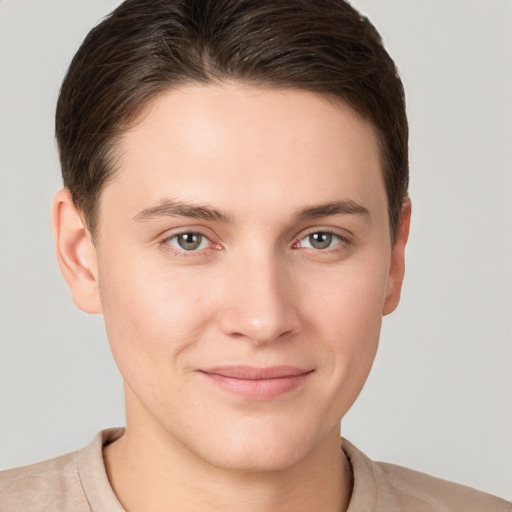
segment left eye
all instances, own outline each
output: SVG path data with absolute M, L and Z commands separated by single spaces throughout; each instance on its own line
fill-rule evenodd
M 174 235 L 167 240 L 168 244 L 179 250 L 186 251 L 194 251 L 208 248 L 209 243 L 209 239 L 205 236 L 200 233 L 194 232 L 186 232 Z
M 341 242 L 342 238 L 334 233 L 325 231 L 318 231 L 310 234 L 303 238 L 299 242 L 299 246 L 304 247 L 311 248 L 319 250 L 326 249 L 333 247 Z

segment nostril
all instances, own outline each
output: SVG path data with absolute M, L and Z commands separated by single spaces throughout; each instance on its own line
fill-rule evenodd
M 244 308 L 231 308 L 233 309 L 223 311 L 220 321 L 221 328 L 224 333 L 234 338 L 245 339 L 255 344 L 268 344 L 280 340 L 285 337 L 290 335 L 296 328 L 295 313 L 291 310 L 286 312 L 282 311 L 271 314 L 267 311 L 258 315 Z

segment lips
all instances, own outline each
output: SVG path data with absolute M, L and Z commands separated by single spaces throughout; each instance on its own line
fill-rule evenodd
M 225 391 L 248 399 L 259 400 L 268 400 L 299 389 L 314 371 L 292 366 L 278 366 L 261 368 L 246 366 L 224 366 L 201 370 L 200 373 L 206 377 L 210 383 Z

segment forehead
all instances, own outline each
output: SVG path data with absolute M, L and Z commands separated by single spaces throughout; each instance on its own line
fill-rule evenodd
M 315 93 L 291 89 L 267 89 L 229 83 L 220 85 L 189 86 L 167 91 L 150 102 L 134 124 L 123 134 L 117 147 L 118 152 L 116 177 L 105 189 L 104 196 L 121 195 L 132 205 L 143 206 L 167 197 L 225 205 L 241 210 L 256 207 L 267 210 L 269 204 L 280 204 L 286 198 L 292 208 L 300 208 L 305 202 L 334 201 L 339 198 L 370 202 L 383 197 L 384 189 L 378 141 L 373 127 L 346 104 Z

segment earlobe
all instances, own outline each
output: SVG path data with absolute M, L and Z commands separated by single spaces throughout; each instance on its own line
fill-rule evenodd
M 96 252 L 89 231 L 85 226 L 82 217 L 75 207 L 69 190 L 63 189 L 56 193 L 53 199 L 51 213 L 51 220 L 58 262 L 62 273 L 70 288 L 73 300 L 77 307 L 87 313 L 101 313 L 102 309 L 100 300 Z
M 403 203 L 400 219 L 394 244 L 392 248 L 391 259 L 386 292 L 386 296 L 383 308 L 382 314 L 387 315 L 393 312 L 399 304 L 402 286 L 405 270 L 405 248 L 407 243 L 409 232 L 411 213 L 411 203 L 408 197 Z

